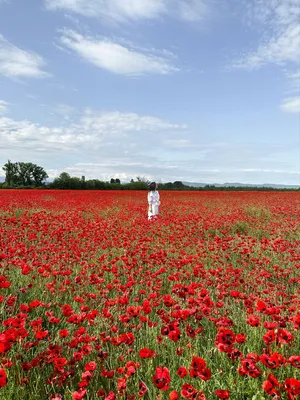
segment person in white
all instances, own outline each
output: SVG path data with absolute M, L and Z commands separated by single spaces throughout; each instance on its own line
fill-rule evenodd
M 148 200 L 148 220 L 151 220 L 153 217 L 158 215 L 159 213 L 160 200 L 160 196 L 158 190 L 157 191 L 158 185 L 154 182 L 153 182 L 149 185 Z

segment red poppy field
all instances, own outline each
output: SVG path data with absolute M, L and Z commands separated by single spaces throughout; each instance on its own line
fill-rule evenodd
M 146 192 L 122 191 L 34 191 L 0 190 L 0 399 L 56 400 L 89 399 L 226 399 L 300 399 L 300 195 L 295 192 L 161 192 L 161 217 L 154 221 L 147 221 Z

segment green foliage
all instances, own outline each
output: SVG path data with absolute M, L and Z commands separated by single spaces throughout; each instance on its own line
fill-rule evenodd
M 248 206 L 245 210 L 245 212 L 248 216 L 264 220 L 269 220 L 272 216 L 271 211 L 265 208 L 260 208 L 253 206 Z
M 147 183 L 145 182 L 139 181 L 141 182 L 131 182 L 123 185 L 125 190 L 148 190 L 149 188 Z
M 2 169 L 5 171 L 5 187 L 38 187 L 43 185 L 48 175 L 42 167 L 32 163 L 19 162 L 13 163 L 9 160 L 5 163 Z
M 85 177 L 81 177 L 81 179 L 77 177 L 72 177 L 66 172 L 62 172 L 59 177 L 54 179 L 52 183 L 47 186 L 50 188 L 57 189 L 80 190 L 118 190 L 123 189 L 123 184 L 122 186 L 119 179 L 111 179 L 110 182 L 106 182 L 98 180 L 99 179 L 86 180 Z
M 249 224 L 245 221 L 236 221 L 232 226 L 231 230 L 233 234 L 248 234 L 249 230 Z

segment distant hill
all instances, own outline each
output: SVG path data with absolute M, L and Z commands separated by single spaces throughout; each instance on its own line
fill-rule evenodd
M 300 183 L 299 185 L 294 185 L 274 184 L 265 183 L 263 184 L 250 184 L 235 182 L 226 182 L 222 184 L 216 183 L 207 183 L 189 182 L 183 181 L 183 184 L 187 186 L 198 187 L 204 187 L 208 185 L 218 187 L 256 187 L 263 188 L 261 187 L 280 189 L 297 189 L 300 187 Z

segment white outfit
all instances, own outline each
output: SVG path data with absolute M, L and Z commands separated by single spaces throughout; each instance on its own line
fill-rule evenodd
M 148 211 L 148 219 L 152 219 L 150 218 L 152 217 L 159 214 L 160 196 L 158 191 L 156 190 L 154 191 L 149 191 L 148 194 L 148 204 L 151 205 L 152 208 L 152 212 Z

